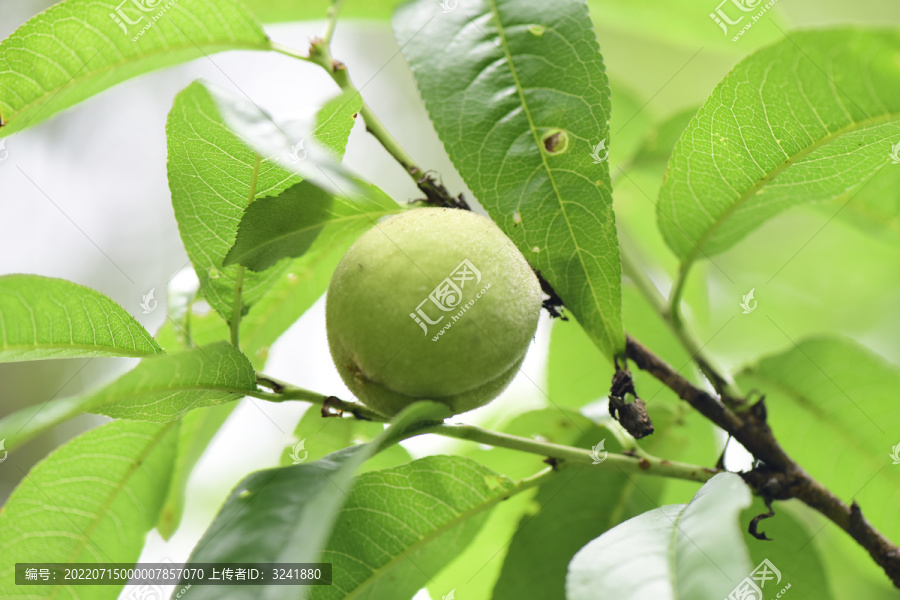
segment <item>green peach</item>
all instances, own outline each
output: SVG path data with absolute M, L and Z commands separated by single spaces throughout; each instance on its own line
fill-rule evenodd
M 518 249 L 491 220 L 468 211 L 440 208 L 421 208 L 398 215 L 376 225 L 353 244 L 336 268 L 327 292 L 326 323 L 331 354 L 342 379 L 358 399 L 377 412 L 391 416 L 419 398 L 445 403 L 455 414 L 482 406 L 500 394 L 517 373 L 535 332 L 543 296 L 536 276 Z

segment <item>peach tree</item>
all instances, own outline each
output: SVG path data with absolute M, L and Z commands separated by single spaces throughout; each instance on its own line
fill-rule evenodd
M 248 474 L 225 499 L 186 563 L 332 563 L 333 583 L 326 586 L 191 586 L 184 598 L 411 599 L 425 587 L 433 599 L 703 599 L 778 597 L 836 598 L 837 564 L 854 574 L 843 586 L 900 587 L 900 469 L 896 443 L 900 441 L 900 368 L 858 341 L 834 335 L 822 315 L 820 331 L 797 339 L 760 309 L 755 327 L 777 328 L 783 336 L 781 352 L 725 357 L 710 350 L 702 321 L 718 257 L 745 245 L 759 230 L 797 207 L 813 205 L 884 236 L 897 234 L 900 121 L 900 29 L 848 27 L 787 32 L 742 58 L 697 107 L 651 121 L 638 98 L 611 87 L 593 18 L 642 23 L 641 2 L 478 0 L 304 3 L 224 0 L 65 0 L 34 17 L 0 44 L 0 138 L 9 138 L 126 79 L 229 49 L 283 54 L 331 77 L 335 94 L 306 124 L 284 120 L 240 96 L 198 80 L 175 96 L 165 127 L 172 209 L 199 285 L 191 293 L 169 296 L 165 323 L 154 335 L 107 295 L 69 281 L 28 274 L 0 275 L 0 362 L 96 357 L 139 357 L 136 367 L 93 391 L 14 411 L 0 418 L 4 458 L 44 431 L 86 412 L 111 419 L 60 446 L 25 474 L 0 513 L 0 597 L 116 598 L 123 586 L 16 586 L 16 562 L 136 563 L 152 529 L 168 540 L 181 525 L 187 481 L 196 463 L 239 400 L 306 403 L 294 435 L 304 441 L 282 465 Z M 331 49 L 339 17 L 388 18 L 435 132 L 467 189 L 450 190 L 441 177 L 408 153 L 368 105 L 350 69 Z M 267 375 L 268 348 L 327 291 L 328 333 L 336 367 L 357 399 Z M 551 323 L 545 382 L 535 382 L 545 406 L 508 413 L 501 423 L 485 428 L 452 416 L 492 400 L 519 370 L 541 309 Z M 360 122 L 418 189 L 417 198 L 394 198 L 341 163 L 352 127 Z M 270 41 L 262 22 L 326 18 L 324 31 L 301 50 Z M 744 1 L 723 7 L 685 2 L 717 34 L 769 5 Z M 423 435 L 456 439 L 455 451 L 412 459 L 402 441 Z M 756 310 L 755 288 L 729 301 L 729 321 Z M 725 460 L 724 447 L 742 447 L 753 458 L 740 468 Z M 829 547 L 814 540 L 824 528 L 838 535 Z M 861 289 L 852 311 L 870 310 Z M 619 135 L 636 117 L 640 132 Z M 835 269 L 833 286 L 852 276 Z M 894 261 L 891 253 L 859 260 Z M 784 282 L 780 294 L 803 294 Z

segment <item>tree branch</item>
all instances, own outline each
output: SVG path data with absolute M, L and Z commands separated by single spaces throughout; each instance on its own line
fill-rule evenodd
M 430 433 L 534 454 L 558 461 L 569 463 L 591 464 L 599 468 L 616 469 L 625 473 L 640 473 L 700 482 L 705 482 L 720 471 L 700 466 L 664 460 L 642 452 L 638 455 L 610 453 L 604 450 L 603 457 L 588 450 L 497 432 L 466 424 L 426 423 L 409 431 L 405 437 L 411 437 Z M 340 417 L 344 411 L 353 415 L 356 419 L 387 422 L 387 418 L 356 402 L 349 402 L 301 388 L 257 372 L 257 383 L 268 388 L 273 392 L 258 391 L 248 394 L 253 397 L 276 402 L 300 400 L 322 405 L 322 417 Z
M 442 207 L 470 209 L 462 194 L 455 198 L 438 179 L 421 168 L 390 133 L 364 100 L 359 113 L 367 129 L 394 158 L 415 182 L 420 191 L 424 193 L 426 203 Z M 316 38 L 311 41 L 309 55 L 306 59 L 322 67 L 343 91 L 360 95 L 359 90 L 353 85 L 345 64 L 333 58 L 330 49 L 329 39 Z
M 860 508 L 854 501 L 849 507 L 801 468 L 779 445 L 766 421 L 766 411 L 763 398 L 751 406 L 746 411 L 738 415 L 703 389 L 696 387 L 670 366 L 628 335 L 626 345 L 627 356 L 640 368 L 648 372 L 706 417 L 731 435 L 758 459 L 765 463 L 740 476 L 766 500 L 797 498 L 825 516 L 843 530 L 868 551 L 873 560 L 881 567 L 896 586 L 900 588 L 900 550 L 872 526 L 863 516 Z

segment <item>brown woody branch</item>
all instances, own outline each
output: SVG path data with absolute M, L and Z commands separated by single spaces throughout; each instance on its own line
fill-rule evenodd
M 796 498 L 822 514 L 846 532 L 869 553 L 872 558 L 885 572 L 896 587 L 900 588 L 900 549 L 881 534 L 865 519 L 859 506 L 854 502 L 848 506 L 801 468 L 780 446 L 767 422 L 764 400 L 759 400 L 744 413 L 738 414 L 729 409 L 717 398 L 693 384 L 629 335 L 626 344 L 626 355 L 635 365 L 651 374 L 694 408 L 732 436 L 763 464 L 740 476 L 767 501 Z

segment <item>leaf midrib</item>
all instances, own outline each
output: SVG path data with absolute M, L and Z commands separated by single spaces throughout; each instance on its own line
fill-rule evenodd
M 543 165 L 553 188 L 560 210 L 568 229 L 570 238 L 574 243 L 577 256 L 593 299 L 594 304 L 598 311 L 602 309 L 593 282 L 582 254 L 582 249 L 574 232 L 567 210 L 560 193 L 552 170 L 547 162 L 545 153 L 541 148 L 541 141 L 524 95 L 523 88 L 506 39 L 504 24 L 500 16 L 496 0 L 488 0 L 492 14 L 495 20 L 502 50 L 506 58 L 515 83 L 516 89 Z M 617 336 L 610 329 L 608 319 L 600 319 L 612 349 L 615 345 Z
M 161 347 L 156 346 L 156 351 L 142 351 L 138 349 L 128 349 L 116 346 L 103 345 L 81 344 L 43 343 L 37 344 L 24 344 L 0 346 L 0 357 L 11 351 L 46 350 L 56 349 L 65 350 L 76 350 L 103 351 L 114 352 L 115 356 L 130 357 L 137 357 L 154 356 L 164 353 Z
M 745 192 L 720 215 L 709 227 L 696 243 L 692 243 L 694 247 L 682 264 L 685 271 L 695 262 L 701 253 L 705 255 L 704 246 L 726 221 L 742 206 L 760 190 L 788 168 L 818 149 L 843 135 L 874 125 L 876 126 L 900 118 L 900 113 L 889 112 L 879 117 L 855 121 L 831 133 L 783 160 L 782 163 L 765 175 Z
M 669 553 L 668 559 L 669 567 L 669 580 L 672 586 L 672 591 L 677 595 L 678 586 L 677 567 L 677 561 L 676 556 L 678 532 L 681 531 L 680 526 L 685 514 L 690 506 L 691 503 L 684 505 L 673 525 L 672 532 L 670 536 Z
M 97 408 L 101 408 L 106 405 L 115 402 L 128 398 L 139 398 L 160 393 L 171 392 L 175 393 L 193 391 L 206 391 L 231 393 L 244 395 L 254 390 L 251 388 L 239 388 L 223 385 L 188 384 L 161 388 L 155 388 L 128 393 L 116 394 L 111 401 L 107 397 L 87 396 L 85 399 L 86 408 L 81 409 L 85 411 Z
M 164 425 L 140 455 L 136 457 L 128 471 L 104 502 L 87 528 L 82 531 L 83 536 L 79 545 L 71 555 L 69 560 L 64 562 L 74 563 L 90 540 L 90 535 L 99 524 L 115 500 L 124 489 L 133 476 L 143 464 L 145 460 L 178 421 Z M 68 589 L 68 586 L 53 586 L 53 589 L 47 600 L 51 600 L 57 596 L 62 589 Z
M 415 542 L 404 549 L 390 560 L 373 571 L 371 576 L 345 596 L 343 600 L 352 600 L 360 596 L 363 591 L 379 579 L 378 574 L 385 574 L 392 569 L 403 559 L 408 559 L 408 555 L 415 552 L 444 533 L 459 525 L 483 511 L 494 506 L 517 492 L 516 487 L 514 486 L 507 489 L 502 493 L 492 498 L 465 511 L 438 528 L 421 537 Z

